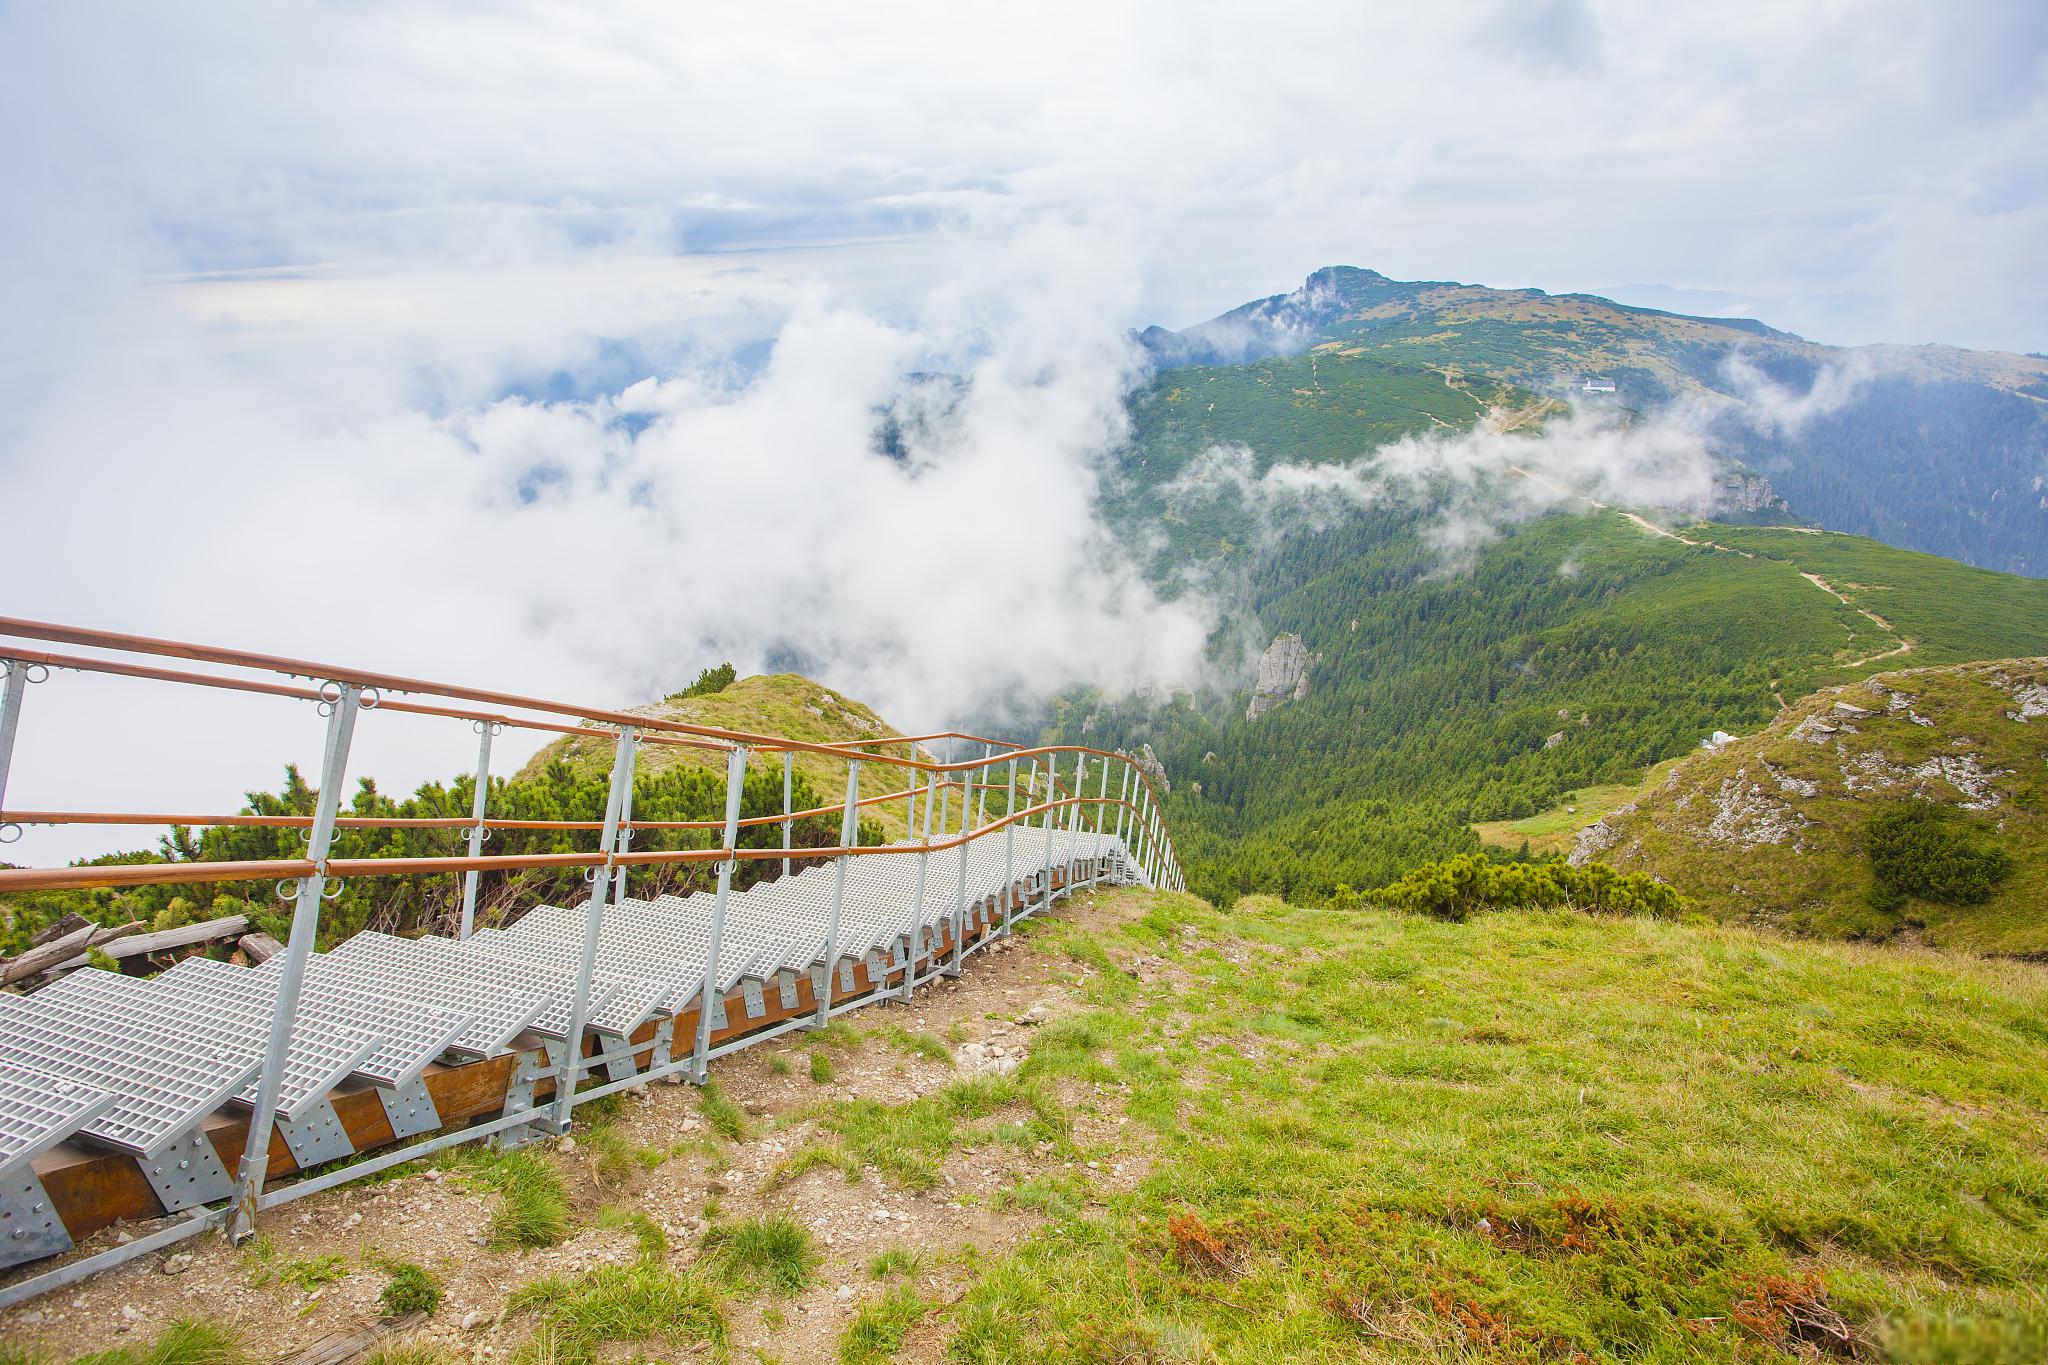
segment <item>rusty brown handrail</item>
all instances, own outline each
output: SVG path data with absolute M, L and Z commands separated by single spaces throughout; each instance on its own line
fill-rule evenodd
M 205 884 L 294 878 L 323 869 L 331 877 L 420 875 L 451 872 L 662 865 L 720 861 L 823 860 L 844 856 L 884 855 L 949 850 L 1049 811 L 1089 806 L 1137 810 L 1135 803 L 1113 797 L 1070 797 L 1031 806 L 990 821 L 963 835 L 887 845 L 770 848 L 716 847 L 701 849 L 499 855 L 371 858 L 287 859 L 173 862 L 46 868 L 0 868 L 0 893 L 90 887 Z M 754 823 L 781 823 L 780 815 Z

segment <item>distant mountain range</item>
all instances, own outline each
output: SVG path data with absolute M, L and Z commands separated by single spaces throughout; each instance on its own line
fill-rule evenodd
M 2002 571 L 2048 577 L 2048 358 L 1939 346 L 1826 347 L 1751 319 L 1695 317 L 1626 305 L 1595 296 L 1498 289 L 1441 281 L 1397 281 L 1370 270 L 1335 266 L 1315 272 L 1294 292 L 1257 300 L 1179 332 L 1150 327 L 1135 338 L 1161 372 L 1133 404 L 1140 417 L 1157 394 L 1190 387 L 1190 375 L 1260 366 L 1277 375 L 1313 373 L 1322 383 L 1288 385 L 1310 395 L 1337 376 L 1357 399 L 1390 393 L 1392 403 L 1353 402 L 1355 432 L 1330 412 L 1320 421 L 1322 450 L 1298 450 L 1287 457 L 1330 458 L 1378 443 L 1419 378 L 1450 405 L 1611 404 L 1643 419 L 1676 412 L 1701 429 L 1732 469 L 1768 479 L 1769 489 L 1739 488 L 1726 509 L 1753 519 L 1801 520 Z

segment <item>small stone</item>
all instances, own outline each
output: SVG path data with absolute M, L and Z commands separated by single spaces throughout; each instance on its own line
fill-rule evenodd
M 173 1276 L 185 1273 L 192 1267 L 195 1257 L 190 1253 L 181 1252 L 167 1257 L 162 1263 L 160 1269 L 163 1274 Z
M 563 1135 L 558 1139 L 557 1148 L 560 1152 L 569 1153 L 576 1151 L 577 1144 L 573 1136 Z
M 142 1316 L 141 1312 L 132 1304 L 123 1304 L 119 1311 L 119 1315 L 122 1321 L 131 1324 L 140 1320 Z
M 350 1213 L 343 1223 L 344 1230 L 356 1227 L 364 1220 L 360 1211 L 355 1211 Z
M 473 1330 L 478 1326 L 488 1320 L 488 1316 L 482 1309 L 474 1309 L 464 1315 L 460 1325 L 462 1330 L 467 1331 Z
M 834 1292 L 834 1297 L 844 1302 L 850 1300 L 854 1297 L 854 1289 L 849 1285 L 841 1284 Z

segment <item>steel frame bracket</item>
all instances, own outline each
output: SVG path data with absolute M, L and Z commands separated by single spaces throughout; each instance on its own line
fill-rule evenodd
M 301 1106 L 297 1117 L 288 1120 L 281 1114 L 276 1117 L 276 1125 L 301 1173 L 324 1163 L 354 1155 L 355 1149 L 330 1100 L 323 1096 L 314 1103 Z
M 410 1137 L 440 1129 L 442 1123 L 423 1078 L 416 1077 L 402 1087 L 374 1087 L 396 1138 Z
M 20 1169 L 0 1181 L 0 1269 L 67 1251 L 74 1243 L 38 1177 L 24 1161 Z
M 534 1099 L 534 1084 L 556 1060 L 557 1043 L 544 1043 L 549 1056 L 545 1065 L 539 1051 L 527 1051 L 519 1053 L 509 1075 L 503 1111 L 505 1115 L 536 1114 L 536 1121 L 504 1128 L 488 1139 L 496 1150 L 508 1150 L 521 1146 L 547 1135 L 547 1129 Z
M 137 1159 L 144 1176 L 167 1211 L 174 1212 L 226 1198 L 234 1192 L 235 1182 L 209 1140 L 198 1127 L 193 1126 L 152 1156 Z

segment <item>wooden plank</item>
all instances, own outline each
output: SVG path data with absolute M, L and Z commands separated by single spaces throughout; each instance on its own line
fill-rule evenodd
M 416 1311 L 397 1318 L 366 1320 L 352 1327 L 327 1335 L 306 1348 L 284 1358 L 283 1365 L 345 1365 L 367 1354 L 384 1340 L 424 1326 L 429 1316 L 425 1311 Z
M 119 960 L 242 934 L 248 927 L 247 915 L 234 915 L 154 932 L 131 935 L 105 950 L 109 956 Z

